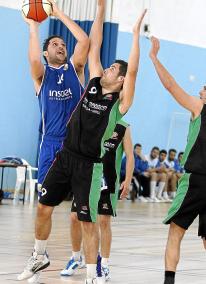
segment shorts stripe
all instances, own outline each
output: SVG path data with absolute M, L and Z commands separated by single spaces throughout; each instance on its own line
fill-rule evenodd
M 118 201 L 119 187 L 120 189 L 119 179 L 117 179 L 115 183 L 115 193 L 111 193 L 110 196 L 111 203 L 113 212 L 113 216 L 116 216 L 116 209 Z
M 100 198 L 101 190 L 101 182 L 103 171 L 103 164 L 101 163 L 95 163 L 93 169 L 91 186 L 90 189 L 89 200 L 90 214 L 92 222 L 96 223 L 95 222 L 97 221 L 98 209 L 98 203 Z
M 170 223 L 170 221 L 178 211 L 183 203 L 184 200 L 188 191 L 190 183 L 190 178 L 191 174 L 187 173 L 185 173 L 181 178 L 179 181 L 178 185 L 177 194 L 168 212 L 168 214 L 166 218 L 164 219 L 163 223 L 166 224 Z

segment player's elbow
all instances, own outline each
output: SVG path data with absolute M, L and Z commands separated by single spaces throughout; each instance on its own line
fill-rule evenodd
M 166 79 L 168 80 L 165 80 L 165 84 L 164 85 L 167 91 L 171 93 L 173 93 L 175 86 L 174 80 L 170 79 Z
M 81 45 L 82 43 L 83 48 L 89 50 L 90 41 L 87 35 L 85 33 L 85 37 L 84 35 L 81 41 Z

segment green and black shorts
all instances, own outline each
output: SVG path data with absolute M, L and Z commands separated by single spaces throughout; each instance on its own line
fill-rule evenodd
M 168 212 L 167 216 L 163 222 L 166 224 L 168 224 L 172 222 L 184 229 L 187 230 L 197 216 L 199 216 L 199 231 L 198 235 L 202 237 L 206 237 L 206 175 L 201 175 L 193 173 L 185 173 L 179 181 L 178 185 L 177 194 Z
M 104 187 L 101 186 L 101 192 L 100 199 L 98 203 L 98 215 L 111 216 L 116 217 L 116 209 L 118 201 L 118 197 L 119 189 L 120 186 L 116 179 L 116 182 L 114 182 L 115 190 L 116 191 L 111 193 L 111 191 L 107 186 L 106 184 L 106 187 L 104 182 Z M 76 203 L 73 199 L 71 210 L 71 212 L 77 212 L 77 201 Z M 105 178 L 101 179 L 104 180 L 104 179 Z
M 73 191 L 75 201 L 76 203 L 78 220 L 88 222 L 96 222 L 98 213 L 98 203 L 100 198 L 101 180 L 103 172 L 103 165 L 101 161 L 92 161 L 87 158 L 83 157 L 67 151 L 63 150 L 56 155 L 56 159 L 48 172 L 44 181 L 42 185 L 42 194 L 39 201 L 41 204 L 49 206 L 56 206 L 60 204 L 67 196 L 70 191 Z

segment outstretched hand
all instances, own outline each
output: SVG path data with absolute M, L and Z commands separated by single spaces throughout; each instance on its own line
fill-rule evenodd
M 152 59 L 156 58 L 160 48 L 160 43 L 158 39 L 154 37 L 151 37 L 151 47 L 150 54 L 149 54 L 151 59 Z
M 126 198 L 129 192 L 129 184 L 125 181 L 123 181 L 120 187 L 120 190 L 122 190 L 122 192 L 120 196 L 120 199 L 122 199 Z
M 98 0 L 97 3 L 98 6 L 104 6 L 106 1 L 107 0 Z
M 147 9 L 145 9 L 142 13 L 140 17 L 138 19 L 133 29 L 133 32 L 136 33 L 140 33 L 140 31 L 141 25 L 146 13 L 147 13 Z

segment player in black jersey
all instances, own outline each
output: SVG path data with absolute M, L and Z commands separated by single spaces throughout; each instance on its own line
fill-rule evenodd
M 186 231 L 199 214 L 199 236 L 202 236 L 205 247 L 206 247 L 205 236 L 206 238 L 206 155 L 206 106 L 205 102 L 206 88 L 200 91 L 200 98 L 194 97 L 187 94 L 176 82 L 160 62 L 157 57 L 159 49 L 159 41 L 154 37 L 151 39 L 152 45 L 150 56 L 159 77 L 164 86 L 176 100 L 181 105 L 191 112 L 191 120 L 188 138 L 188 142 L 182 159 L 181 164 L 185 169 L 185 173 L 179 181 L 178 185 L 177 194 L 170 209 L 167 216 L 164 221 L 165 224 L 170 224 L 170 227 L 168 239 L 165 256 L 165 280 L 164 284 L 174 284 L 176 268 L 180 257 L 180 245 Z
M 72 189 L 75 200 L 77 204 L 77 212 L 78 218 L 82 223 L 84 247 L 87 266 L 87 276 L 86 283 L 96 283 L 96 264 L 98 249 L 98 233 L 96 225 L 98 204 L 100 196 L 101 179 L 103 170 L 102 158 L 104 155 L 104 142 L 111 137 L 117 122 L 129 109 L 133 100 L 135 89 L 135 85 L 139 62 L 139 43 L 140 27 L 146 11 L 141 16 L 134 27 L 133 34 L 133 42 L 128 64 L 123 61 L 117 61 L 109 68 L 103 71 L 100 59 L 100 52 L 102 41 L 102 34 L 106 0 L 98 0 L 98 7 L 97 16 L 92 27 L 90 35 L 89 67 L 90 77 L 90 81 L 80 102 L 73 114 L 67 125 L 67 134 L 62 151 L 58 152 L 56 158 L 45 179 L 42 186 L 42 195 L 39 201 L 37 210 L 36 227 L 36 242 L 41 243 L 44 250 L 46 250 L 46 240 L 48 239 L 51 229 L 51 218 L 54 207 L 60 204 Z M 35 251 L 25 269 L 28 279 L 33 274 L 49 265 L 47 254 L 39 255 Z
M 116 216 L 116 209 L 120 187 L 120 174 L 123 151 L 126 155 L 126 176 L 121 185 L 122 192 L 121 195 L 121 199 L 125 198 L 128 194 L 130 184 L 132 179 L 134 168 L 134 161 L 133 148 L 130 130 L 128 124 L 121 119 L 117 124 L 111 138 L 104 142 L 104 147 L 106 148 L 106 152 L 103 158 L 103 174 L 100 199 L 98 205 L 98 221 L 100 229 L 101 258 L 99 255 L 97 267 L 98 277 L 102 276 L 107 282 L 110 278 L 109 267 L 108 262 L 110 254 L 112 238 L 111 225 L 111 216 Z M 72 246 L 72 256 L 65 269 L 61 271 L 61 276 L 72 276 L 78 268 L 82 268 L 83 266 L 81 251 L 82 234 L 81 225 L 77 217 L 77 208 L 75 199 L 72 204 L 70 223 L 71 238 Z

